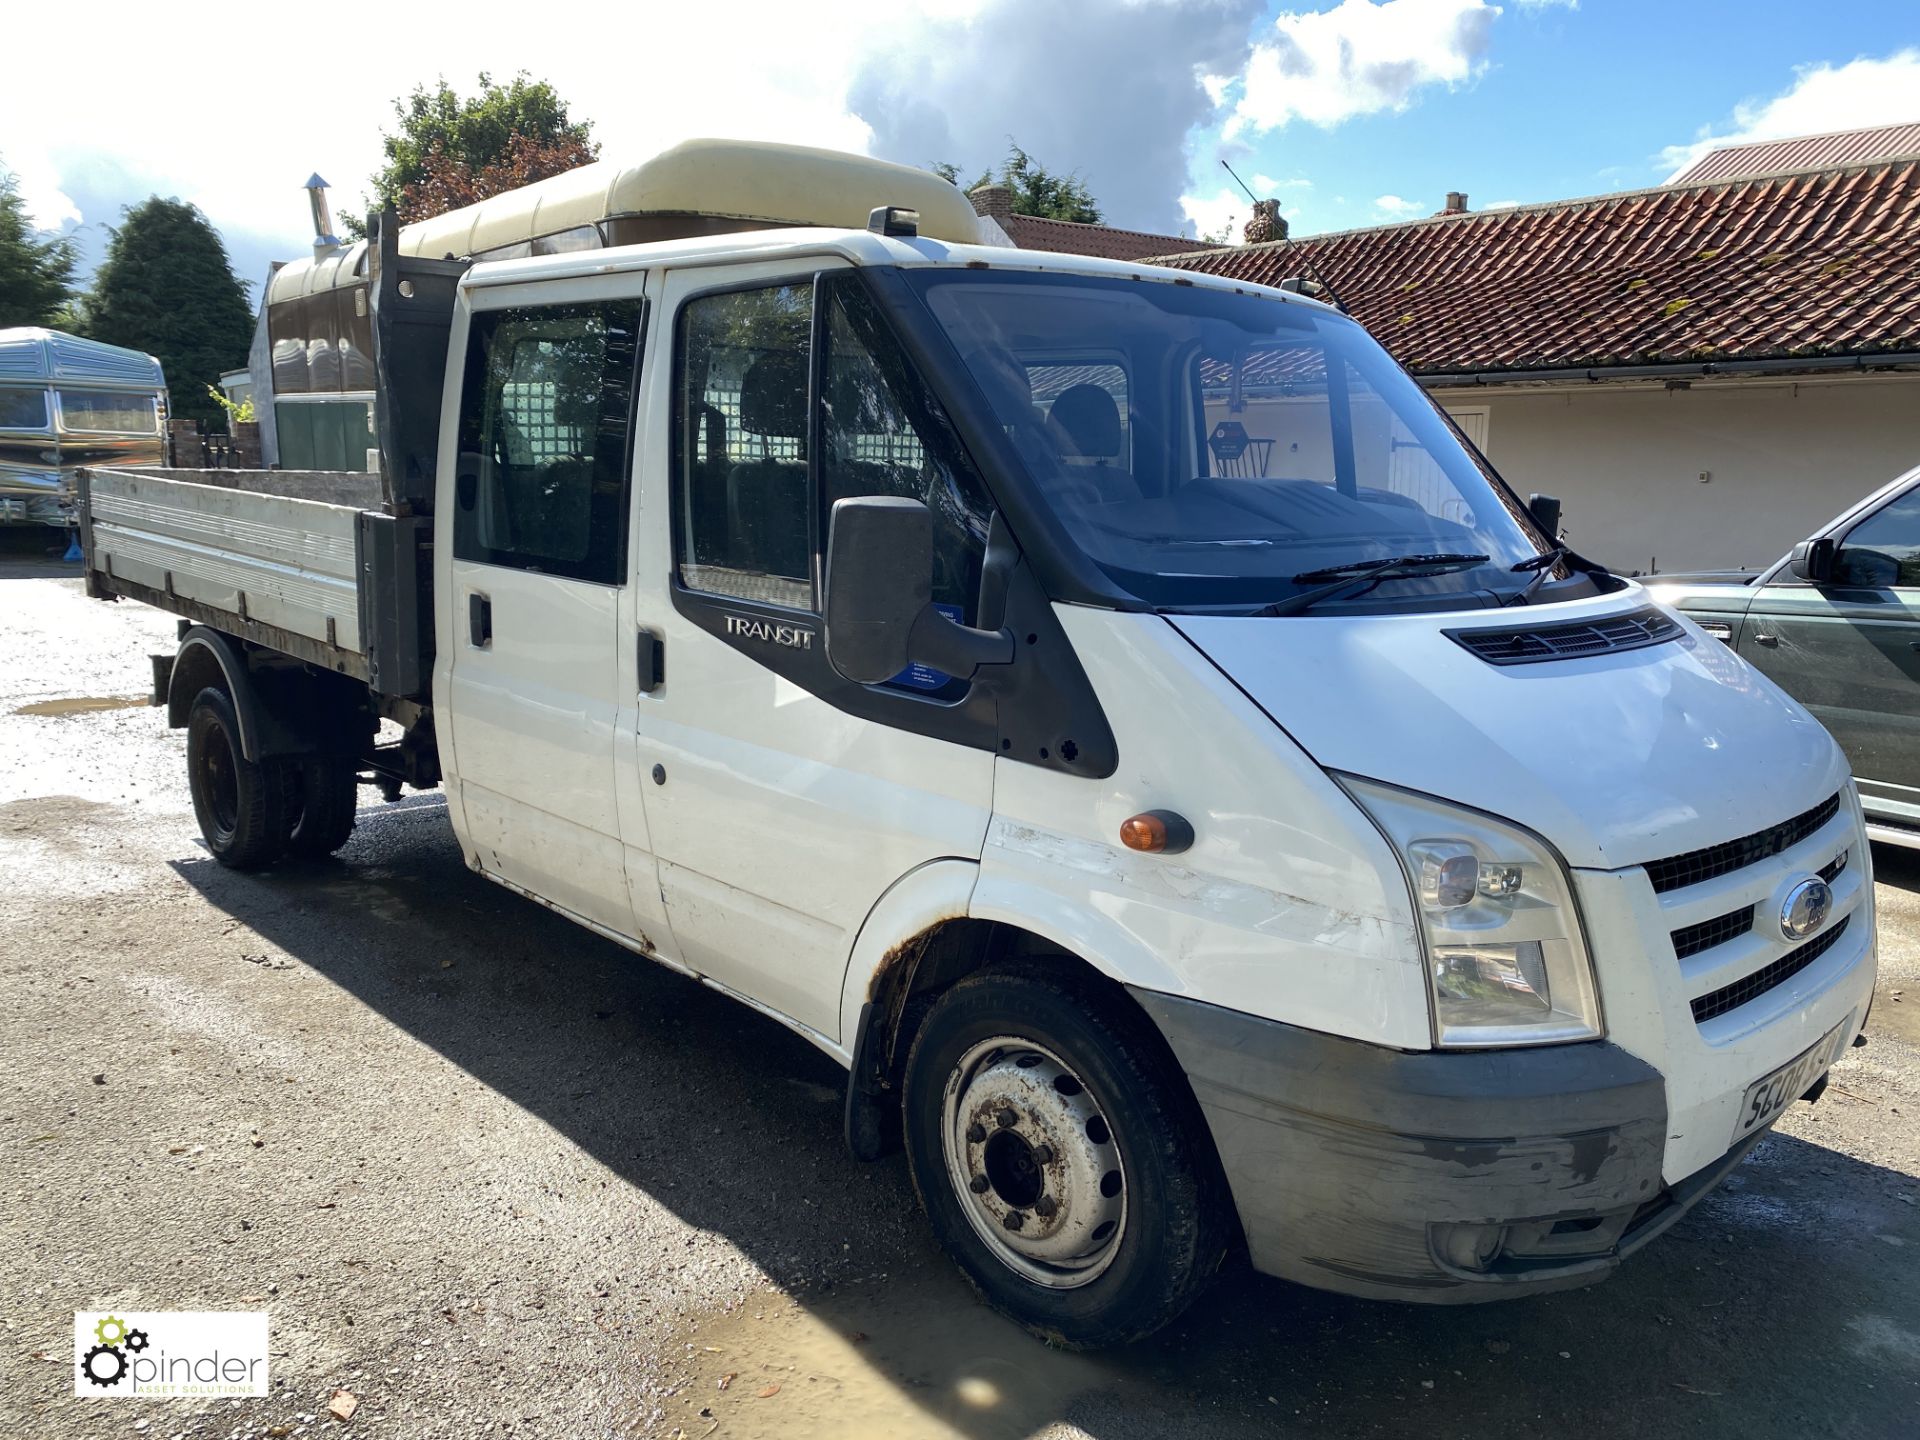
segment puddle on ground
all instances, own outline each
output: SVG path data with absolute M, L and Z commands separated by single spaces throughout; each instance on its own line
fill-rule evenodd
M 17 707 L 12 713 L 16 715 L 56 717 L 119 709 L 149 706 L 149 697 L 143 695 L 130 697 L 85 697 L 57 699 L 31 703 Z
M 731 1315 L 706 1321 L 687 1333 L 676 1394 L 644 1433 L 721 1440 L 843 1440 L 846 1436 L 938 1437 L 942 1440 L 1025 1440 L 1059 1425 L 1075 1397 L 1113 1381 L 1107 1367 L 1097 1358 L 1052 1350 L 976 1302 L 957 1285 L 927 1286 L 924 1277 L 900 1277 L 885 1285 L 852 1287 L 802 1303 L 776 1293 L 757 1294 Z M 929 1290 L 950 1302 L 929 1306 Z

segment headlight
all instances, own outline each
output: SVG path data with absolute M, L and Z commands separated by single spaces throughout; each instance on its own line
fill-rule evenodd
M 1596 984 L 1565 867 L 1538 836 L 1440 800 L 1343 775 L 1339 781 L 1388 837 L 1402 858 L 1421 920 L 1436 1042 L 1444 1047 L 1487 1047 L 1546 1044 L 1599 1038 L 1603 1032 Z

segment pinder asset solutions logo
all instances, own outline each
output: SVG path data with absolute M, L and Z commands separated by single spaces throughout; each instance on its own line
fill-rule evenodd
M 235 1397 L 268 1395 L 268 1312 L 95 1312 L 75 1312 L 75 1395 L 100 1398 Z

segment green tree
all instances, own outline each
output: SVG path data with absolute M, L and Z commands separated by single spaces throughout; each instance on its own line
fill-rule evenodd
M 67 238 L 42 234 L 33 227 L 17 187 L 17 179 L 9 172 L 0 172 L 0 328 L 19 326 L 45 326 L 60 328 L 70 323 L 69 311 L 73 297 L 72 281 L 76 258 L 72 242 Z
M 174 415 L 211 424 L 222 411 L 205 393 L 222 372 L 245 364 L 254 328 L 245 286 L 233 275 L 223 241 L 202 213 L 191 204 L 155 196 L 125 211 L 84 303 L 85 333 L 93 339 L 150 353 L 162 361 Z
M 522 71 L 507 85 L 496 84 L 487 72 L 479 73 L 477 94 L 463 98 L 442 77 L 432 89 L 418 85 L 411 95 L 394 103 L 395 129 L 381 138 L 386 162 L 371 179 L 372 193 L 364 198 L 370 212 L 393 204 L 404 223 L 436 213 L 432 205 L 461 198 L 448 184 L 449 171 L 466 171 L 472 200 L 557 174 L 598 157 L 599 146 L 590 139 L 591 122 L 572 120 L 566 104 L 548 82 L 532 80 Z M 341 222 L 355 236 L 364 232 L 363 217 L 348 215 Z
M 1102 212 L 1086 184 L 1076 174 L 1054 175 L 1010 138 L 1008 153 L 997 173 L 987 169 L 966 189 L 976 189 L 983 185 L 999 183 L 1011 192 L 1013 213 L 1093 224 L 1102 222 Z M 959 186 L 960 167 L 950 161 L 930 162 L 928 170 Z

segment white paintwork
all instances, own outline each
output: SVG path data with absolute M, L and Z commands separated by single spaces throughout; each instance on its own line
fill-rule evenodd
M 1303 618 L 1281 631 L 1245 619 L 1181 616 L 1174 621 L 1323 766 L 1435 795 L 1518 822 L 1548 839 L 1572 865 L 1613 870 L 1751 833 L 1818 804 L 1844 784 L 1848 769 L 1828 734 L 1801 706 L 1688 621 L 1688 641 L 1610 655 L 1510 667 L 1491 666 L 1446 637 L 1443 630 L 1511 627 L 1511 611 Z M 1527 611 L 1528 624 L 1622 612 L 1648 602 L 1638 591 Z
M 469 864 L 654 952 L 676 955 L 645 849 L 644 823 L 637 823 L 626 725 L 633 682 L 627 588 L 458 559 L 450 541 L 435 546 L 436 708 L 451 764 L 443 757 L 445 782 Z M 508 286 L 481 293 L 481 311 L 532 303 L 570 303 L 642 296 L 645 274 L 571 281 L 533 294 Z M 469 630 L 469 598 L 477 594 L 491 603 L 492 643 L 476 647 Z M 450 395 L 442 417 L 442 455 L 457 453 L 458 397 Z M 438 478 L 438 514 L 455 513 L 454 468 L 448 463 Z M 474 305 L 460 305 L 449 343 L 463 355 Z M 638 849 L 640 885 L 628 889 L 629 852 Z
M 666 588 L 672 566 L 667 485 L 671 405 L 670 325 L 655 322 L 650 329 L 642 424 L 642 526 L 635 536 L 637 623 L 663 636 L 666 683 L 639 700 L 636 743 L 640 771 L 663 765 L 667 783 L 644 786 L 647 825 L 675 940 L 686 963 L 735 990 L 755 996 L 829 1038 L 841 1040 L 842 978 L 851 944 L 877 899 L 900 877 L 933 860 L 978 857 L 993 798 L 993 756 L 848 716 L 705 632 L 673 608 Z M 705 271 L 668 272 L 661 309 L 674 314 L 685 296 L 715 286 L 716 276 Z M 726 285 L 808 275 L 818 263 L 797 271 L 784 261 L 728 270 Z
M 358 654 L 361 650 L 355 553 L 355 507 L 97 469 L 89 480 L 94 568 L 112 576 L 186 598 Z
M 1058 614 L 1117 734 L 1121 769 L 1105 781 L 1086 781 L 1002 758 L 995 783 L 994 817 L 970 913 L 1031 929 L 1089 960 L 1118 980 L 1316 1029 L 1411 1050 L 1429 1044 L 1427 1001 L 1411 904 L 1397 861 L 1377 831 L 1327 775 L 1162 617 L 1059 607 Z M 1176 810 L 1196 824 L 1195 847 L 1179 856 L 1144 855 L 1119 845 L 1120 825 L 1129 816 L 1155 807 Z

